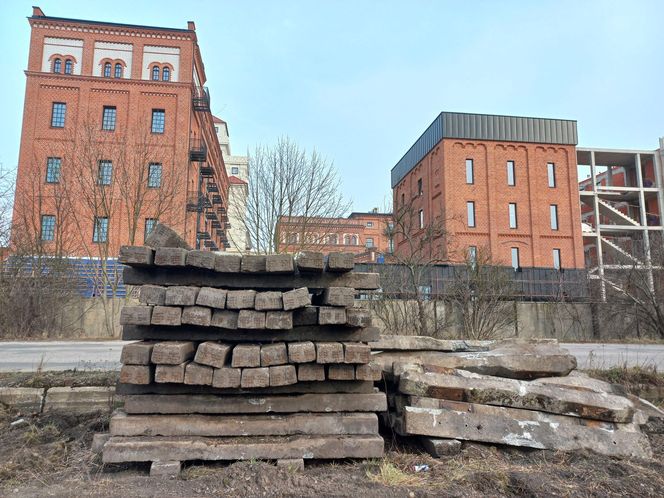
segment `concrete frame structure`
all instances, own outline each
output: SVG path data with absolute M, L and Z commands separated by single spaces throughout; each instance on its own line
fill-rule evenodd
M 587 206 L 582 215 L 582 232 L 590 279 L 599 280 L 601 299 L 605 302 L 607 285 L 619 291 L 619 286 L 606 275 L 607 271 L 634 268 L 646 270 L 650 289 L 654 290 L 653 270 L 663 269 L 652 265 L 651 256 L 651 233 L 664 231 L 664 138 L 659 139 L 660 148 L 654 151 L 589 148 L 577 148 L 577 166 L 590 168 L 590 177 L 580 182 L 579 196 L 581 204 Z M 641 243 L 642 252 L 638 254 L 619 244 L 635 240 Z M 616 263 L 610 262 L 613 255 L 619 256 Z M 647 174 L 653 178 L 644 178 Z

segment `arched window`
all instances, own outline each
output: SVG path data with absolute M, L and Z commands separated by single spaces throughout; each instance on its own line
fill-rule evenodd
M 355 235 L 354 234 L 351 238 L 351 244 L 353 245 L 357 245 L 358 243 L 358 237 Z
M 61 71 L 61 59 L 57 58 L 54 61 L 53 68 L 53 72 L 56 73 L 60 73 Z
M 158 66 L 154 66 L 152 70 L 152 80 L 156 80 L 157 82 L 160 78 L 160 71 Z
M 350 236 L 348 235 L 344 235 L 343 239 L 344 241 L 344 245 L 349 245 L 350 243 Z
M 72 74 L 73 66 L 73 61 L 70 59 L 66 59 L 64 69 L 64 74 L 70 75 Z
M 163 81 L 170 81 L 170 70 L 168 67 L 164 67 L 162 71 L 162 77 Z
M 118 63 L 115 64 L 114 77 L 117 78 L 122 78 L 122 64 Z
M 111 66 L 112 66 L 110 62 L 106 62 L 104 65 L 104 77 L 109 78 L 111 77 Z

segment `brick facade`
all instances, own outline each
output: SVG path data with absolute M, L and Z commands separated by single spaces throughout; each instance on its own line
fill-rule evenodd
M 14 246 L 26 240 L 39 240 L 45 252 L 59 252 L 73 256 L 117 255 L 120 244 L 142 244 L 148 220 L 158 218 L 182 233 L 191 246 L 223 248 L 225 237 L 217 211 L 227 205 L 228 180 L 209 108 L 209 97 L 204 89 L 206 78 L 193 22 L 185 29 L 158 28 L 48 17 L 36 6 L 30 19 L 31 35 L 14 212 L 12 238 Z M 108 242 L 96 243 L 93 238 L 95 216 L 108 218 Z M 42 228 L 44 215 L 56 217 L 53 240 Z M 67 104 L 62 127 L 53 116 L 55 103 Z M 102 185 L 100 161 L 110 161 L 108 185 Z M 190 150 L 203 144 L 205 151 L 201 161 L 190 161 Z M 48 167 L 50 158 L 60 159 L 58 175 Z M 114 108 L 115 117 L 105 113 L 104 108 Z M 70 60 L 69 73 L 64 70 L 65 60 Z M 159 125 L 162 110 L 163 114 L 163 133 Z M 208 201 L 199 199 L 199 190 Z M 162 166 L 150 170 L 150 164 Z M 217 218 L 207 215 L 214 210 Z
M 445 262 L 458 263 L 466 258 L 470 247 L 488 251 L 493 261 L 509 266 L 512 262 L 512 248 L 518 248 L 519 267 L 553 267 L 553 250 L 559 248 L 562 268 L 584 268 L 583 245 L 579 221 L 580 214 L 575 146 L 545 143 L 449 138 L 441 138 L 393 188 L 394 213 L 407 204 L 414 214 L 422 211 L 425 226 L 433 221 L 444 227 L 448 235 L 443 253 Z M 516 203 L 516 228 L 510 228 L 509 203 Z M 548 186 L 548 162 L 555 165 L 555 187 Z M 508 184 L 507 161 L 514 161 L 514 186 Z M 468 202 L 474 202 L 475 226 L 471 227 L 468 222 Z M 558 229 L 551 229 L 551 206 L 556 206 Z M 402 237 L 396 235 L 395 251 L 404 251 L 407 247 Z M 467 179 L 466 160 L 472 160 L 472 179 Z

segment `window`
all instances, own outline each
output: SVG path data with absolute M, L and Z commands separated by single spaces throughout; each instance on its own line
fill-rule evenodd
M 420 229 L 424 228 L 424 212 L 421 208 L 419 211 L 419 227 Z
M 103 106 L 102 125 L 102 130 L 111 131 L 115 131 L 116 119 L 116 107 L 112 106 Z
M 61 158 L 55 157 L 48 157 L 47 160 L 46 183 L 58 183 L 60 179 L 61 162 Z
M 144 241 L 146 241 L 148 237 L 154 228 L 156 224 L 157 220 L 152 218 L 147 218 L 146 217 L 145 222 Z
M 555 269 L 559 270 L 561 267 L 561 254 L 560 249 L 553 249 L 552 251 L 553 261 L 553 265 Z
M 394 252 L 394 242 L 392 238 L 390 236 L 390 239 L 388 241 L 388 252 L 389 254 L 393 254 Z
M 558 220 L 557 205 L 550 205 L 550 209 L 551 229 L 554 230 L 558 230 L 559 226 L 558 225 Z
M 64 69 L 64 74 L 70 75 L 72 74 L 73 66 L 73 61 L 70 59 L 66 59 Z
M 351 238 L 351 245 L 358 245 L 358 236 L 356 235 L 352 235 Z
M 122 78 L 123 69 L 121 63 L 116 63 L 114 69 L 114 77 L 117 78 Z
M 519 258 L 519 249 L 514 247 L 512 248 L 511 249 L 511 260 L 512 266 L 515 270 L 519 268 L 520 267 Z
M 350 245 L 350 236 L 348 235 L 344 235 L 343 241 L 344 239 L 344 245 Z
M 288 233 L 287 236 L 287 243 L 294 244 L 298 242 L 298 234 L 296 233 Z
M 154 66 L 152 70 L 152 80 L 158 81 L 160 78 L 160 70 L 158 66 Z
M 366 224 L 367 227 L 373 227 L 373 223 L 372 221 L 368 221 Z
M 106 78 L 110 78 L 111 76 L 111 68 L 112 66 L 110 62 L 106 62 L 104 65 L 104 69 L 103 76 Z
M 469 246 L 468 249 L 468 261 L 474 269 L 477 263 L 477 247 L 475 246 Z
M 473 159 L 466 159 L 465 163 L 466 165 L 466 183 L 469 184 L 473 184 L 474 182 L 474 172 Z
M 515 165 L 514 161 L 507 161 L 507 180 L 508 186 L 515 186 Z
M 219 127 L 218 126 L 214 126 L 215 132 L 216 133 L 220 132 L 219 131 Z
M 165 125 L 165 110 L 161 109 L 152 109 L 152 122 L 151 129 L 152 133 L 160 133 L 160 134 L 164 133 Z
M 162 71 L 162 77 L 163 81 L 170 81 L 170 70 L 168 67 L 164 67 Z
M 403 192 L 401 195 L 401 205 L 404 206 L 405 204 L 405 195 Z
M 50 241 L 54 240 L 55 226 L 56 220 L 55 216 L 51 215 L 41 215 L 41 241 Z
M 330 245 L 335 245 L 338 243 L 338 239 L 336 234 L 333 234 L 328 236 L 328 241 L 326 242 Z
M 108 238 L 108 217 L 94 217 L 93 238 L 93 243 L 103 243 L 107 242 Z
M 99 160 L 98 180 L 98 184 L 103 186 L 110 185 L 112 180 L 112 162 L 107 160 Z
M 62 62 L 61 59 L 57 58 L 54 60 L 53 67 L 53 72 L 56 73 L 60 73 L 61 71 Z
M 514 229 L 518 228 L 517 227 L 517 204 L 515 203 L 510 203 L 509 206 L 509 228 Z
M 66 103 L 54 102 L 52 105 L 52 110 L 51 127 L 58 128 L 64 128 L 65 124 L 66 112 Z
M 468 227 L 475 227 L 476 225 L 475 214 L 475 203 L 471 201 L 470 201 L 468 202 L 467 203 L 467 223 Z
M 418 189 L 418 195 L 422 195 L 423 193 L 423 185 L 421 177 L 420 179 L 418 179 L 417 187 Z
M 365 244 L 365 245 L 367 248 L 371 248 L 374 247 L 373 238 L 367 238 Z
M 237 167 L 233 167 L 231 168 L 231 172 L 234 176 L 235 175 L 239 174 L 239 168 Z
M 148 171 L 148 188 L 157 188 L 161 187 L 162 177 L 162 165 L 159 163 L 150 163 Z
M 547 163 L 548 182 L 548 186 L 551 188 L 557 187 L 556 186 L 555 163 Z

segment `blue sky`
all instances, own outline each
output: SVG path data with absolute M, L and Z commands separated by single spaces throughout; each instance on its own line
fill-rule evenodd
M 280 135 L 288 135 L 303 146 L 317 149 L 335 164 L 343 181 L 343 190 L 357 212 L 384 205 L 390 196 L 389 170 L 441 110 L 577 119 L 581 146 L 655 149 L 658 136 L 664 136 L 664 66 L 662 62 L 664 2 L 658 0 L 602 1 L 333 1 L 181 1 L 123 0 L 103 1 L 32 0 L 5 2 L 0 6 L 0 41 L 3 47 L 3 76 L 0 80 L 0 162 L 11 168 L 17 163 L 30 31 L 27 19 L 35 2 L 50 16 L 185 28 L 187 20 L 195 20 L 211 93 L 213 112 L 229 122 L 233 152 L 239 155 L 258 143 L 273 143 Z

